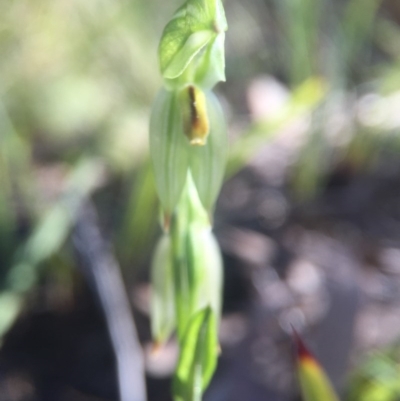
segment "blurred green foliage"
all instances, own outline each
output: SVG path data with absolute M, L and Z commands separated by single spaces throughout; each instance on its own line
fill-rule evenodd
M 156 49 L 159 32 L 154 4 L 146 5 L 138 1 L 94 1 L 89 3 L 42 0 L 38 2 L 1 2 L 0 31 L 0 186 L 0 284 L 6 294 L 11 293 L 15 297 L 5 299 L 6 304 L 0 310 L 7 309 L 7 319 L 0 319 L 0 336 L 15 317 L 25 295 L 38 281 L 41 274 L 39 268 L 51 263 L 51 269 L 59 269 L 66 254 L 63 246 L 68 236 L 81 201 L 86 197 L 124 177 L 126 194 L 120 213 L 110 212 L 116 221 L 114 225 L 117 250 L 126 266 L 131 263 L 133 253 L 151 246 L 151 237 L 155 224 L 155 194 L 147 163 L 147 126 L 150 105 L 159 82 L 156 54 L 147 49 Z M 130 195 L 129 184 L 133 174 L 136 180 Z M 10 299 L 14 301 L 15 308 L 9 308 Z
M 356 401 L 360 400 L 367 401 L 397 401 L 400 397 L 400 344 L 396 343 L 378 352 L 376 351 L 368 356 L 360 363 L 358 368 L 352 374 L 348 393 L 346 399 L 349 401 Z

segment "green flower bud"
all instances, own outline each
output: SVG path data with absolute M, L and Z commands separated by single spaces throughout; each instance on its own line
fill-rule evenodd
M 151 303 L 151 330 L 153 339 L 156 345 L 164 343 L 169 338 L 176 326 L 173 276 L 171 254 L 171 247 L 170 238 L 165 235 L 159 242 L 155 251 L 153 258 L 151 269 L 152 296 Z
M 207 387 L 215 370 L 218 356 L 218 348 L 217 327 L 215 315 L 210 307 L 206 307 L 195 314 L 191 319 L 189 323 L 181 346 L 181 350 L 177 368 L 173 381 L 173 396 L 175 401 L 201 401 L 201 397 L 204 391 Z
M 212 233 L 208 217 L 200 201 L 191 176 L 188 174 L 187 182 L 171 225 L 172 253 L 175 289 L 175 300 L 178 334 L 181 341 L 192 315 L 206 306 L 211 306 L 215 314 L 219 318 L 221 310 L 220 302 L 222 289 L 222 260 L 218 245 Z

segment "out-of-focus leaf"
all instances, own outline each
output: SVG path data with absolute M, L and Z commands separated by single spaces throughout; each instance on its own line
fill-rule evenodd
M 144 257 L 150 249 L 158 221 L 157 216 L 154 215 L 154 211 L 158 206 L 154 175 L 150 161 L 148 159 L 141 167 L 133 179 L 130 192 L 124 213 L 123 223 L 116 243 L 119 253 L 122 265 L 129 266 L 124 272 L 128 280 L 136 274 L 137 270 L 132 268 L 132 262 L 133 257 L 137 261 Z
M 303 0 L 299 1 L 287 0 L 276 0 L 277 10 L 280 14 L 285 32 L 283 46 L 278 47 L 284 51 L 285 62 L 285 68 L 288 68 L 289 76 L 293 84 L 297 85 L 317 72 L 315 60 L 312 56 L 317 49 L 316 45 L 318 42 L 321 11 L 325 9 L 324 4 L 324 0 Z
M 357 55 L 359 50 L 371 33 L 371 29 L 374 25 L 373 22 L 377 14 L 377 10 L 381 4 L 383 0 L 351 0 L 347 2 L 341 27 L 339 34 L 341 40 L 344 64 L 350 64 Z
M 305 81 L 294 90 L 289 100 L 279 113 L 276 114 L 273 119 L 258 122 L 252 125 L 249 130 L 236 141 L 232 146 L 229 153 L 229 160 L 227 168 L 227 175 L 231 176 L 239 170 L 259 148 L 265 145 L 266 141 L 270 141 L 278 135 L 290 124 L 300 119 L 311 115 L 319 106 L 326 97 L 328 93 L 329 87 L 324 79 L 316 76 Z
M 102 166 L 97 159 L 91 159 L 87 158 L 80 161 L 71 172 L 66 183 L 64 193 L 56 203 L 41 217 L 32 233 L 16 255 L 15 263 L 10 270 L 7 276 L 7 285 L 13 290 L 24 292 L 30 288 L 37 280 L 37 266 L 58 251 L 65 241 L 83 200 L 95 189 L 101 180 Z
M 176 323 L 175 314 L 174 291 L 173 276 L 171 258 L 171 252 L 170 239 L 166 234 L 160 241 L 154 253 L 151 271 L 152 292 L 151 313 L 151 325 L 153 340 L 158 344 L 162 344 L 168 339 L 175 327 Z
M 200 401 L 202 394 L 208 385 L 216 366 L 218 351 L 218 344 L 216 324 L 216 318 L 211 308 L 207 307 L 194 315 L 189 324 L 183 340 L 178 364 L 173 382 L 173 395 L 175 401 Z
M 315 358 L 306 347 L 299 335 L 294 331 L 294 336 L 297 349 L 297 370 L 303 401 L 340 401 L 323 369 Z
M 18 315 L 20 311 L 23 304 L 23 299 L 20 294 L 15 293 L 6 291 L 0 294 L 0 337 L 2 337 L 8 330 L 14 322 Z
M 31 289 L 38 279 L 38 266 L 57 252 L 63 244 L 76 217 L 76 213 L 84 198 L 88 196 L 98 184 L 101 179 L 102 167 L 96 159 L 84 159 L 77 164 L 68 177 L 63 195 L 39 220 L 32 233 L 15 254 L 15 259 L 5 278 L 5 284 L 8 290 L 0 295 L 0 337 L 2 337 L 16 319 L 23 305 L 25 292 Z
M 399 362 L 400 358 L 400 345 L 397 341 L 397 344 L 373 353 L 360 363 L 358 367 L 353 373 L 349 381 L 349 387 L 346 399 L 349 401 L 396 401 L 400 399 L 400 366 Z

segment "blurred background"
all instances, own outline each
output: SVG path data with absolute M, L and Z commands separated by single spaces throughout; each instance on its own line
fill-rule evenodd
M 220 335 L 222 353 L 215 378 L 205 396 L 205 401 L 293 401 L 298 399 L 291 341 L 291 325 L 295 326 L 325 368 L 344 401 L 400 401 L 400 97 L 400 2 L 396 0 L 225 0 L 229 29 L 226 42 L 227 82 L 216 87 L 228 119 L 231 148 L 225 183 L 215 212 L 215 232 L 222 248 L 225 265 L 224 315 Z M 144 356 L 149 401 L 170 400 L 170 378 L 178 354 L 173 340 L 156 354 L 152 353 L 149 326 L 149 263 L 159 231 L 156 195 L 148 155 L 148 121 L 151 104 L 162 83 L 157 64 L 157 45 L 163 28 L 182 1 L 129 0 L 0 0 L 0 401 L 97 401 L 118 399 L 117 365 L 112 348 L 116 323 L 126 325 L 132 312 Z M 112 320 L 120 312 L 109 307 L 114 297 L 121 298 L 126 319 Z M 132 340 L 129 324 L 117 334 Z M 124 303 L 122 287 L 126 288 L 129 311 Z

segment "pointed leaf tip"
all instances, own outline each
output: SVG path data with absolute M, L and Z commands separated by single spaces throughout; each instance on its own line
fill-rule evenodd
M 299 359 L 303 359 L 308 358 L 313 360 L 317 362 L 315 358 L 311 352 L 309 351 L 304 342 L 298 333 L 294 328 L 292 325 L 293 338 L 295 346 L 297 356 Z
M 297 356 L 297 372 L 303 401 L 339 401 L 339 400 L 327 375 L 316 359 L 307 348 L 299 334 L 293 328 L 293 338 L 296 346 Z

